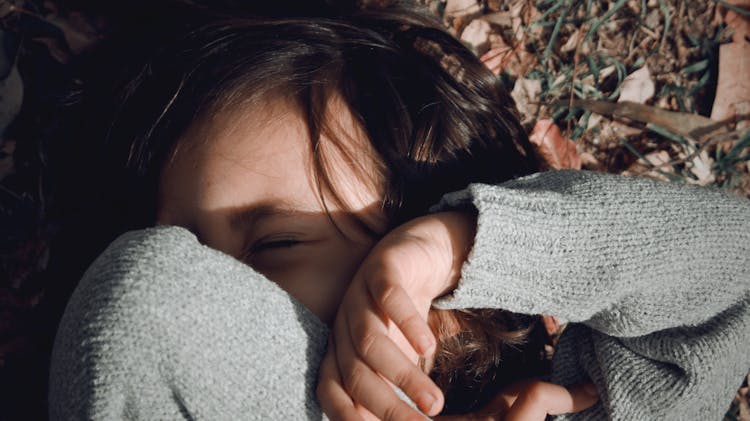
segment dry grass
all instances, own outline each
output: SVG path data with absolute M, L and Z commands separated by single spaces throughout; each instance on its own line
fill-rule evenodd
M 687 0 L 487 0 L 478 2 L 479 8 L 466 8 L 470 1 L 421 0 L 442 18 L 447 28 L 473 50 L 512 90 L 529 130 L 540 120 L 551 119 L 562 131 L 561 141 L 574 143 L 583 169 L 650 177 L 668 181 L 714 186 L 750 198 L 750 109 L 739 110 L 734 117 L 719 121 L 708 120 L 720 100 L 717 94 L 720 46 L 732 41 L 734 28 L 727 24 L 726 11 L 731 10 L 746 18 L 750 13 L 725 1 Z M 746 378 L 724 419 L 750 421 L 750 396 Z M 617 104 L 620 97 L 634 98 L 639 104 Z M 750 55 L 737 57 L 748 70 Z M 625 82 L 632 74 L 638 83 Z M 750 97 L 744 97 L 746 104 L 750 105 Z M 724 77 L 734 69 L 725 69 Z M 462 2 L 463 8 L 451 7 Z M 737 76 L 747 80 L 747 74 Z

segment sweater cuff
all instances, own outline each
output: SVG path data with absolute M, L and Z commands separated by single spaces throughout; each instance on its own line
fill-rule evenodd
M 553 203 L 555 196 L 546 191 L 544 195 L 515 189 L 511 186 L 512 181 L 500 185 L 472 184 L 465 189 L 445 195 L 438 204 L 430 208 L 430 212 L 474 208 L 478 211 L 476 235 L 472 249 L 462 270 L 458 286 L 454 291 L 433 301 L 433 307 L 440 309 L 479 308 L 501 308 L 518 313 L 533 314 L 545 313 L 555 306 L 552 300 L 558 301 L 561 294 L 550 294 L 548 290 L 539 287 L 540 283 L 552 284 L 566 268 L 553 263 L 554 255 L 564 251 L 559 249 L 568 227 L 565 222 L 565 212 Z M 521 178 L 526 181 L 539 178 L 543 172 Z

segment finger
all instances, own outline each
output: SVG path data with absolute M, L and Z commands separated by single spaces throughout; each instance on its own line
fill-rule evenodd
M 354 401 L 354 405 L 356 409 L 365 421 L 380 421 L 380 419 L 378 418 L 363 406 L 360 404 Z
M 505 420 L 510 421 L 524 420 L 529 421 L 544 421 L 548 414 L 554 415 L 572 412 L 578 412 L 591 406 L 598 400 L 598 396 L 587 391 L 583 385 L 569 389 L 559 385 L 545 382 L 532 382 L 528 388 L 520 394 L 506 415 Z
M 355 404 L 346 392 L 343 387 L 336 363 L 335 356 L 335 346 L 333 343 L 333 337 L 329 336 L 328 348 L 321 363 L 319 370 L 319 381 L 316 390 L 316 394 L 320 404 L 321 408 L 331 421 L 342 420 L 361 420 L 363 419 L 355 408 Z
M 362 316 L 361 321 L 347 321 L 354 350 L 371 370 L 378 373 L 398 387 L 424 412 L 430 415 L 434 415 L 440 412 L 443 404 L 442 392 L 427 375 L 414 362 L 409 359 L 387 334 L 387 329 L 378 315 L 371 311 L 359 311 Z M 353 357 L 339 360 L 354 361 Z M 353 396 L 355 400 L 359 400 L 357 396 Z M 341 352 L 349 352 L 347 349 Z
M 582 411 L 594 405 L 599 399 L 598 391 L 593 383 L 584 383 L 579 385 L 571 386 L 567 389 L 566 388 L 567 394 L 566 399 L 561 399 L 555 402 L 561 404 L 558 406 L 550 406 L 548 409 L 548 414 L 553 415 Z
M 411 298 L 399 284 L 382 276 L 365 276 L 365 282 L 372 298 L 382 312 L 395 323 L 417 353 L 424 357 L 432 354 L 436 345 L 435 337 L 427 322 L 420 314 Z
M 336 352 L 342 358 L 338 358 L 339 371 L 342 375 L 342 381 L 345 389 L 354 400 L 369 410 L 377 417 L 385 421 L 392 420 L 418 420 L 423 421 L 424 417 L 399 398 L 391 387 L 375 372 L 357 356 L 352 344 L 346 340 L 336 340 Z M 341 318 L 341 324 L 348 329 L 347 322 Z M 387 337 L 383 339 L 390 341 Z

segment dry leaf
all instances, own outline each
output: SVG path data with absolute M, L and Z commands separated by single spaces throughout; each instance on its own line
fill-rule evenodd
M 561 48 L 561 52 L 566 53 L 570 52 L 575 50 L 578 44 L 578 42 L 581 37 L 581 31 L 576 29 L 568 38 L 564 45 Z
M 470 19 L 479 15 L 482 10 L 481 5 L 475 0 L 447 0 L 444 12 L 445 16 L 449 18 L 455 18 Z
M 603 119 L 602 115 L 595 113 L 591 113 L 587 123 L 587 130 L 590 130 L 600 125 Z M 582 124 L 583 117 L 582 116 L 580 123 L 578 124 Z
M 589 152 L 584 152 L 579 154 L 581 159 L 583 168 L 591 169 L 601 171 L 605 171 L 602 164 L 594 155 Z
M 540 108 L 539 99 L 542 90 L 541 81 L 532 79 L 518 78 L 516 82 L 511 94 L 519 111 L 524 116 L 524 120 L 526 121 L 535 119 Z
M 474 19 L 462 32 L 460 39 L 471 47 L 477 55 L 481 55 L 489 50 L 490 46 L 489 36 L 492 31 L 490 24 L 484 20 L 480 19 Z
M 715 177 L 711 169 L 714 159 L 710 158 L 706 150 L 703 150 L 691 160 L 692 166 L 690 170 L 697 178 L 697 180 L 693 180 L 687 176 L 685 179 L 688 183 L 704 186 L 711 184 L 715 181 Z
M 724 23 L 733 30 L 733 41 L 738 42 L 744 39 L 750 34 L 750 19 L 737 13 L 731 9 L 720 7 L 719 11 L 723 18 Z M 746 10 L 750 10 L 750 0 L 723 0 L 727 3 Z
M 747 38 L 750 33 L 750 20 L 729 9 L 720 8 L 724 21 L 733 31 L 733 42 L 720 46 L 719 59 L 719 71 L 717 89 L 712 111 L 712 118 L 718 120 L 731 119 L 743 112 L 739 108 L 747 108 L 750 101 L 750 82 L 746 76 L 750 70 L 750 42 Z M 729 0 L 728 3 L 750 10 L 750 0 Z
M 551 120 L 545 119 L 537 122 L 530 136 L 530 140 L 536 150 L 537 154 L 547 167 L 555 169 L 581 169 L 581 160 L 576 148 L 575 143 L 563 137 L 558 127 Z
M 509 12 L 495 12 L 497 13 L 492 13 L 485 15 L 480 18 L 492 24 L 499 26 L 503 28 L 512 28 L 512 20 L 513 18 Z
M 629 101 L 642 104 L 655 95 L 655 85 L 651 78 L 651 75 L 647 65 L 644 66 L 627 76 L 621 86 L 621 91 L 617 102 Z
M 719 51 L 719 72 L 715 98 L 711 115 L 711 119 L 718 120 L 733 119 L 737 116 L 742 115 L 740 108 L 747 108 L 750 104 L 750 57 L 750 42 L 747 38 L 750 34 L 750 19 L 728 10 L 724 19 L 727 24 L 733 31 L 733 43 L 721 45 Z M 734 0 L 735 5 L 750 8 L 750 0 Z
M 659 150 L 647 154 L 642 158 L 640 158 L 627 169 L 620 174 L 625 175 L 631 175 L 647 177 L 663 181 L 671 181 L 670 179 L 652 167 L 657 167 L 662 172 L 671 174 L 675 174 L 674 167 L 671 165 L 664 165 L 671 161 L 671 158 L 667 151 L 663 150 Z
M 518 43 L 515 48 L 507 45 L 500 35 L 495 34 L 491 34 L 489 38 L 491 46 L 490 50 L 481 56 L 480 59 L 494 74 L 498 75 L 506 70 L 510 76 L 517 77 L 521 77 L 525 75 L 528 69 L 534 62 L 535 58 L 533 54 L 529 53 L 522 48 Z

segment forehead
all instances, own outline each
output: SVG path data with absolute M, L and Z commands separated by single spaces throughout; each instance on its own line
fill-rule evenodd
M 323 209 L 318 192 L 313 163 L 313 152 L 305 118 L 302 112 L 292 101 L 279 95 L 253 104 L 220 108 L 204 117 L 186 132 L 163 172 L 159 199 L 164 206 L 177 201 L 181 206 L 208 211 L 244 207 L 259 203 L 281 202 L 292 205 L 296 210 L 314 212 Z M 338 196 L 354 211 L 371 208 L 382 200 L 382 184 L 375 159 L 362 159 L 363 156 L 375 156 L 367 136 L 339 95 L 332 95 L 327 104 L 327 122 L 337 142 L 324 133 L 318 145 L 327 174 Z M 328 199 L 325 205 L 330 209 L 335 207 Z

